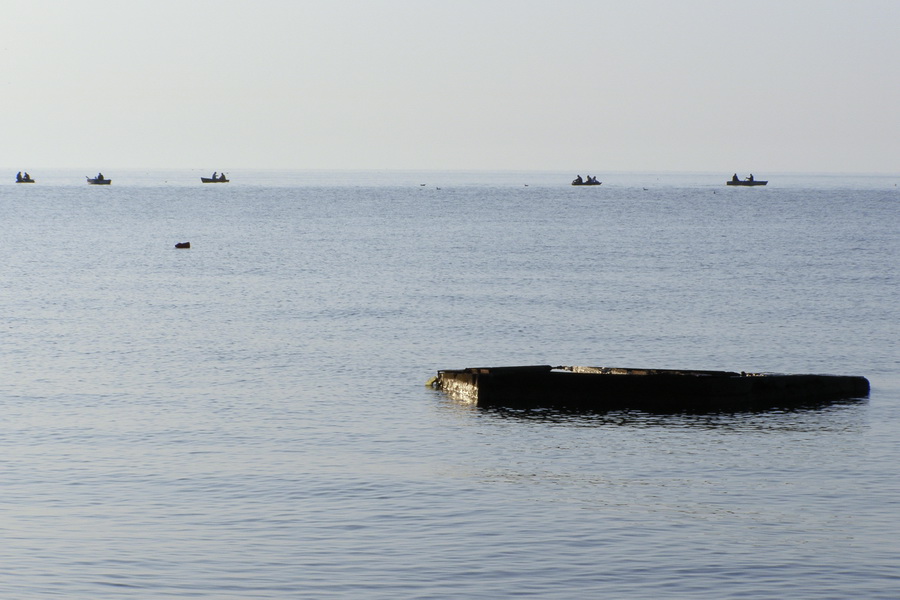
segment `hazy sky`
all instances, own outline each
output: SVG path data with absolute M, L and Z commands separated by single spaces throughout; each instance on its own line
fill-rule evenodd
M 900 0 L 528 0 L 506 1 L 482 0 L 178 0 L 4 0 L 0 36 L 0 165 L 15 170 L 48 167 L 126 168 L 280 168 L 550 170 L 581 172 L 681 170 L 761 173 L 783 171 L 900 173 Z

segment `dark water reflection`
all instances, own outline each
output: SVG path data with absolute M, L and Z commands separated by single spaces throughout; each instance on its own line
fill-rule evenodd
M 573 410 L 561 408 L 533 408 L 477 407 L 461 405 L 451 400 L 445 402 L 450 405 L 457 405 L 452 410 L 468 411 L 481 418 L 578 427 L 611 427 L 727 430 L 737 431 L 758 430 L 762 431 L 831 432 L 860 430 L 866 426 L 868 399 L 849 399 L 813 405 L 746 412 L 688 413 L 654 413 L 627 410 L 605 411 Z

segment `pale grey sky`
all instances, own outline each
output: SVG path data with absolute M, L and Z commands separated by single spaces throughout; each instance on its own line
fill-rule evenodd
M 4 0 L 0 38 L 0 164 L 15 170 L 50 167 L 435 169 L 609 171 L 900 172 L 900 0 L 553 0 L 541 1 L 319 0 Z

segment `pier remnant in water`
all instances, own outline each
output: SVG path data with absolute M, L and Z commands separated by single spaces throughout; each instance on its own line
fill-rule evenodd
M 658 412 L 702 412 L 756 410 L 771 408 L 804 406 L 868 396 L 870 386 L 866 378 L 858 376 L 758 373 L 714 371 L 537 365 L 441 370 L 429 384 L 458 400 L 480 406 L 537 407 L 561 407 L 601 411 L 630 409 Z

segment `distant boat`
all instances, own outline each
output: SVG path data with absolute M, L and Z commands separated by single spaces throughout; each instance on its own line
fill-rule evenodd
M 217 176 L 214 172 L 212 177 L 201 177 L 201 182 L 206 183 L 225 183 L 230 182 L 223 173 Z
M 98 173 L 97 177 L 93 178 L 86 176 L 87 183 L 91 185 L 107 185 L 111 184 L 111 179 L 104 178 L 103 175 Z
M 766 180 L 755 180 L 751 174 L 747 179 L 742 180 L 738 178 L 735 173 L 732 178 L 732 179 L 726 182 L 727 185 L 732 186 L 764 186 L 769 182 Z
M 23 175 L 20 171 L 16 177 L 16 183 L 34 183 L 35 181 L 27 172 Z
M 583 179 L 579 174 L 572 182 L 571 185 L 576 186 L 595 186 L 603 184 L 595 178 L 597 177 L 587 176 L 587 179 Z
M 767 185 L 768 181 L 766 180 L 745 180 L 741 181 L 727 181 L 726 184 L 730 186 L 763 186 Z

